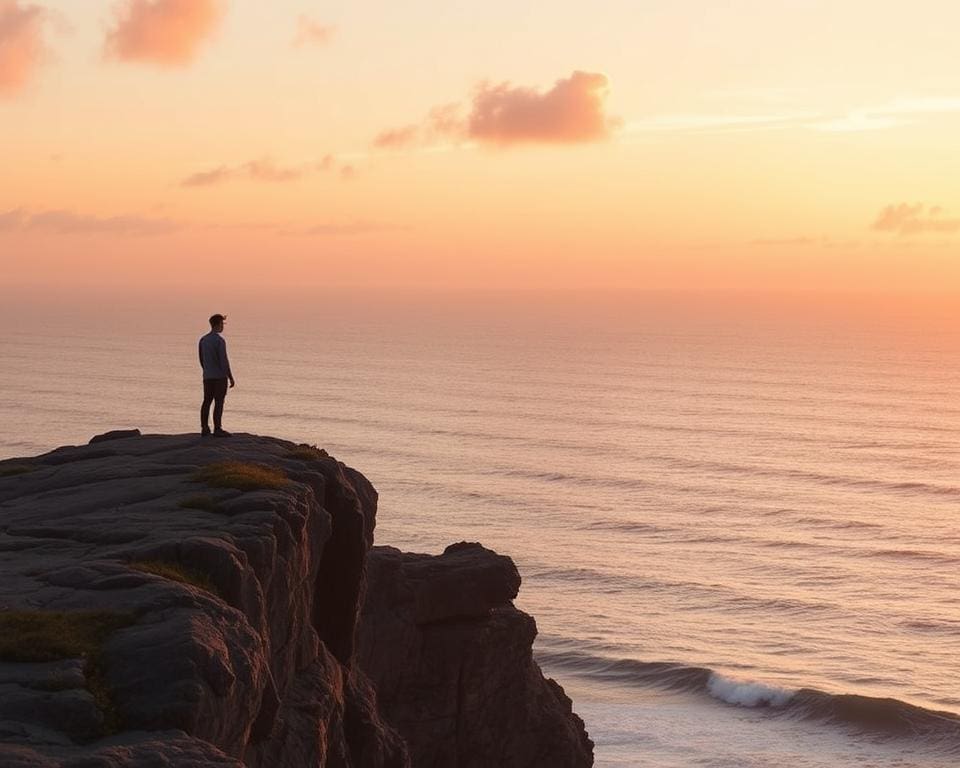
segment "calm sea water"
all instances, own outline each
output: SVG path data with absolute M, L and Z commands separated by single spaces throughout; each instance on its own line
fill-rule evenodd
M 225 332 L 238 382 L 227 401 L 225 427 L 318 444 L 365 473 L 382 493 L 377 542 L 436 553 L 453 540 L 478 540 L 516 559 L 524 579 L 519 606 L 538 618 L 540 664 L 567 688 L 595 741 L 598 766 L 955 766 L 960 758 L 960 669 L 960 401 L 960 334 L 950 325 L 800 311 L 707 311 L 641 304 L 621 309 L 553 306 L 542 311 L 499 306 L 429 310 L 417 304 L 393 311 L 319 302 L 314 306 L 234 311 Z M 200 389 L 195 347 L 206 311 L 196 317 L 102 308 L 4 315 L 0 348 L 0 457 L 29 455 L 121 426 L 166 433 L 195 430 Z

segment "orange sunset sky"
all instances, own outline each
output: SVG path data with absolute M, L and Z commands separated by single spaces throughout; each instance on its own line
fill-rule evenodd
M 0 0 L 0 287 L 7 292 L 96 284 L 146 289 L 212 279 L 236 287 L 321 285 L 442 288 L 741 289 L 954 292 L 960 287 L 960 5 L 954 0 L 614 0 L 538 2 L 415 0 L 399 3 L 371 0 Z

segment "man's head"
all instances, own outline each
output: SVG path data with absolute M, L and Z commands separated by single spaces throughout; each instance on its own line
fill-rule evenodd
M 214 314 L 209 318 L 209 322 L 212 330 L 218 332 L 223 330 L 225 319 L 226 321 L 226 316 L 221 314 Z

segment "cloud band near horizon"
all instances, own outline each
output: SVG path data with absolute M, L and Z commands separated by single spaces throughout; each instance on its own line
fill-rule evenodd
M 141 236 L 169 234 L 181 229 L 183 225 L 179 222 L 168 218 L 156 218 L 133 215 L 100 216 L 87 214 L 80 214 L 65 210 L 30 211 L 17 208 L 0 213 L 0 232 L 43 232 L 60 235 L 83 234 L 105 234 Z
M 960 218 L 946 218 L 944 209 L 937 205 L 899 203 L 886 206 L 878 215 L 872 226 L 872 230 L 892 233 L 903 236 L 916 235 L 928 233 L 954 233 L 960 231 Z
M 210 187 L 238 180 L 244 180 L 265 183 L 283 183 L 294 182 L 317 174 L 337 172 L 342 180 L 348 180 L 356 174 L 354 166 L 347 164 L 338 165 L 334 156 L 328 154 L 318 161 L 286 166 L 280 165 L 268 158 L 253 160 L 235 166 L 223 165 L 188 175 L 179 182 L 179 186 L 186 188 L 199 188 Z

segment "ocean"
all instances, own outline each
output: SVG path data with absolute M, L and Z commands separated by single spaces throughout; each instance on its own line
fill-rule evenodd
M 227 397 L 225 428 L 316 444 L 366 474 L 381 493 L 376 542 L 435 554 L 454 541 L 474 540 L 514 558 L 524 579 L 517 605 L 535 616 L 540 630 L 535 652 L 545 672 L 563 684 L 596 743 L 597 766 L 835 768 L 839 766 L 945 767 L 960 764 L 960 420 L 960 326 L 951 318 L 869 309 L 648 297 L 602 302 L 557 298 L 539 305 L 532 299 L 381 303 L 331 296 L 270 305 L 250 300 L 212 307 L 191 300 L 178 308 L 99 302 L 95 308 L 0 309 L 0 458 L 32 455 L 118 427 L 166 434 L 196 430 L 200 391 L 196 344 L 210 312 L 228 312 L 226 336 L 238 385 Z

